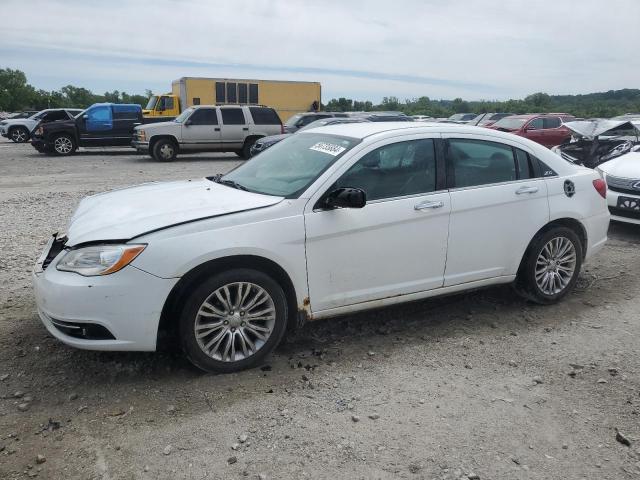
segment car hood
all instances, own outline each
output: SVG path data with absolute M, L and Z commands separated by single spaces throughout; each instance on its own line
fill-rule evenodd
M 22 118 L 20 119 L 9 119 L 1 120 L 2 125 L 5 126 L 19 125 L 26 126 L 33 125 L 37 123 L 39 121 L 26 118 Z
M 162 129 L 160 128 L 173 127 L 179 128 L 183 125 L 174 121 L 165 121 L 155 122 L 151 121 L 151 123 L 145 123 L 142 125 L 135 126 L 135 130 L 142 129 L 147 130 L 151 130 L 157 128 Z M 144 119 L 147 120 L 149 119 Z
M 264 144 L 268 144 L 278 142 L 285 139 L 289 137 L 293 134 L 289 133 L 284 133 L 286 134 L 282 134 L 267 136 L 259 139 L 258 142 Z
M 604 119 L 596 119 L 594 120 L 590 120 L 567 122 L 563 124 L 576 134 L 588 140 L 593 140 L 597 137 L 613 130 L 629 130 L 638 129 L 638 126 L 629 121 L 620 121 Z
M 86 197 L 80 203 L 70 222 L 67 232 L 67 245 L 72 246 L 86 242 L 120 240 L 127 240 L 149 232 L 197 220 L 269 206 L 279 203 L 283 198 L 238 190 L 203 178 L 199 180 L 151 183 Z
M 601 164 L 597 167 L 607 174 L 612 176 L 631 179 L 640 179 L 640 152 L 631 152 Z

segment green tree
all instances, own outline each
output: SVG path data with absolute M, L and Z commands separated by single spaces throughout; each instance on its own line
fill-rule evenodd
M 26 75 L 22 71 L 9 69 L 0 69 L 0 110 L 12 111 L 21 109 L 32 105 L 35 99 L 36 95 L 35 89 L 27 83 Z

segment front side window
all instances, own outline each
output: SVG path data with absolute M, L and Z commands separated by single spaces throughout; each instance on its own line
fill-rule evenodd
M 86 129 L 88 132 L 107 131 L 113 128 L 112 108 L 107 105 L 102 105 L 100 106 L 93 107 L 86 111 Z
M 189 119 L 189 122 L 193 125 L 217 125 L 218 121 L 215 109 L 211 108 L 199 108 L 201 109 L 196 109 Z
M 377 200 L 432 192 L 436 190 L 436 163 L 433 139 L 421 139 L 390 144 L 376 149 L 366 154 L 353 165 L 335 184 L 333 188 L 350 187 L 364 190 L 368 200 Z
M 544 127 L 544 122 L 542 118 L 537 118 L 533 120 L 527 125 L 527 130 L 536 130 L 543 129 Z
M 162 97 L 158 105 L 158 109 L 159 111 L 170 110 L 174 108 L 174 98 L 172 97 Z
M 303 133 L 294 135 L 274 145 L 240 166 L 222 178 L 224 180 L 232 180 L 242 187 L 254 192 L 291 198 L 295 198 L 303 192 L 329 167 L 358 143 L 358 139 L 333 135 L 309 133 Z
M 52 112 L 48 112 L 44 117 L 43 120 L 47 122 L 55 121 L 68 119 L 68 116 L 65 111 L 50 111 Z
M 458 188 L 498 183 L 516 180 L 517 176 L 513 152 L 510 146 L 494 142 L 462 139 L 450 139 L 448 143 L 447 158 L 449 169 L 449 185 L 454 188 Z
M 221 108 L 222 117 L 222 121 L 224 125 L 243 125 L 246 123 L 245 120 L 244 115 L 241 108 Z
M 182 113 L 173 120 L 178 123 L 183 123 L 191 114 L 194 110 L 194 109 L 195 108 L 192 107 L 185 109 Z

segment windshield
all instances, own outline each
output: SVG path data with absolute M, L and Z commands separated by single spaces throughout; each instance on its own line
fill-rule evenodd
M 149 110 L 153 110 L 158 100 L 158 97 L 154 95 L 150 97 L 145 109 Z
M 179 116 L 174 119 L 175 122 L 179 123 L 183 123 L 188 116 L 193 112 L 194 108 L 190 107 L 182 112 Z
M 289 126 L 294 127 L 298 120 L 302 118 L 302 115 L 300 114 L 295 114 L 286 121 L 284 125 Z
M 314 133 L 302 133 L 290 137 L 276 144 L 258 155 L 223 177 L 222 181 L 229 180 L 235 182 L 250 191 L 264 194 L 294 198 L 300 194 L 310 185 L 333 163 L 357 144 L 359 140 L 354 138 Z
M 511 130 L 518 130 L 530 119 L 526 118 L 516 118 L 506 117 L 493 124 L 493 128 L 501 128 Z

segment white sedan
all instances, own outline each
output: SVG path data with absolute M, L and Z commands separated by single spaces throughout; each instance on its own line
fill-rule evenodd
M 499 131 L 453 124 L 409 124 L 404 122 L 343 124 L 304 131 L 279 143 L 226 175 L 187 181 L 148 184 L 88 197 L 82 200 L 64 235 L 53 235 L 35 267 L 34 280 L 39 316 L 50 333 L 68 345 L 95 350 L 154 350 L 162 333 L 179 339 L 188 358 L 201 369 L 228 372 L 258 365 L 278 344 L 286 331 L 306 321 L 492 285 L 512 283 L 526 299 L 545 304 L 556 302 L 572 289 L 584 261 L 604 246 L 609 222 L 605 183 L 597 172 L 571 164 L 534 142 Z
M 601 164 L 597 168 L 605 177 L 607 185 L 607 201 L 612 220 L 629 223 L 640 224 L 640 152 L 634 151 L 623 155 L 614 159 Z

